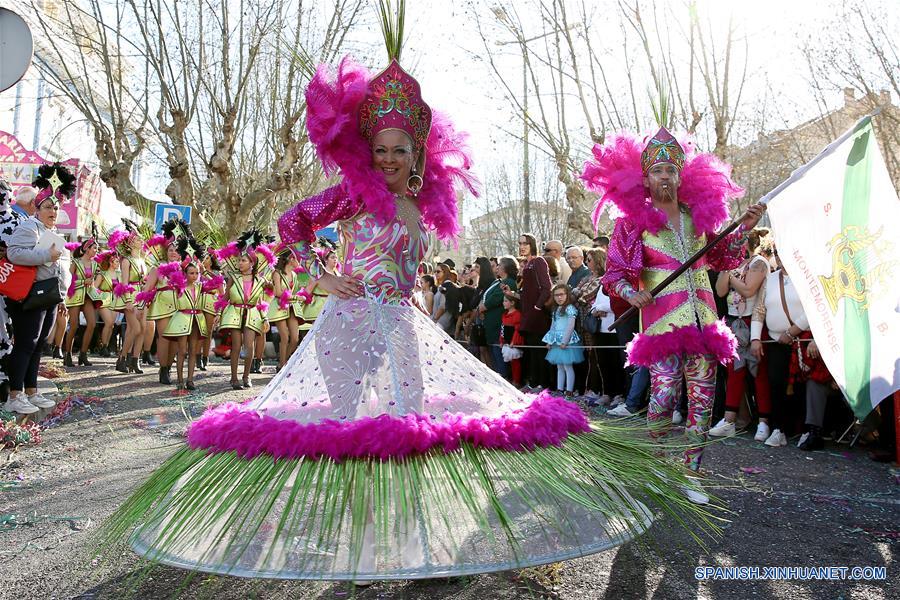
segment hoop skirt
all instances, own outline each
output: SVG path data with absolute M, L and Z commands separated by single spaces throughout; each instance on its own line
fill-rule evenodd
M 331 296 L 296 352 L 256 399 L 211 408 L 188 428 L 187 446 L 174 454 L 109 520 L 103 533 L 108 544 L 127 538 L 136 551 L 151 561 L 194 570 L 250 577 L 349 580 L 415 579 L 481 573 L 555 562 L 609 549 L 647 530 L 656 510 L 671 514 L 694 532 L 709 529 L 712 518 L 708 510 L 689 504 L 677 488 L 691 485 L 681 467 L 656 455 L 659 448 L 642 430 L 615 424 L 593 427 L 577 405 L 551 395 L 525 396 L 461 347 L 408 302 L 408 293 L 385 293 L 390 289 L 410 290 L 427 237 L 408 235 L 415 225 L 398 218 L 379 226 L 372 216 L 348 209 L 340 228 L 354 241 L 345 247 L 343 273 L 369 273 L 365 297 L 343 300 Z M 366 264 L 375 264 L 384 277 L 376 282 Z

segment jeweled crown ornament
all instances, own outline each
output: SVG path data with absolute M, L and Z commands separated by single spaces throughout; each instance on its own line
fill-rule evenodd
M 373 78 L 369 83 L 366 97 L 360 108 L 359 119 L 360 131 L 365 138 L 370 141 L 380 132 L 389 129 L 398 129 L 407 134 L 413 142 L 414 150 L 418 152 L 425 146 L 431 127 L 432 111 L 422 98 L 419 83 L 401 67 L 398 61 L 394 57 L 387 68 Z
M 424 154 L 420 151 L 425 147 L 431 127 L 432 110 L 423 100 L 419 83 L 401 67 L 399 62 L 404 40 L 405 18 L 405 0 L 400 0 L 395 6 L 391 1 L 379 2 L 378 6 L 382 31 L 390 65 L 369 81 L 365 98 L 359 108 L 359 129 L 364 138 L 371 142 L 377 134 L 384 130 L 395 129 L 402 131 L 412 140 L 415 152 L 422 158 Z
M 647 145 L 642 152 L 641 157 L 641 163 L 643 174 L 646 175 L 651 167 L 657 164 L 664 163 L 668 163 L 674 165 L 680 172 L 684 165 L 685 159 L 685 153 L 683 148 L 674 137 L 665 127 L 661 127 L 657 133 L 651 137 Z

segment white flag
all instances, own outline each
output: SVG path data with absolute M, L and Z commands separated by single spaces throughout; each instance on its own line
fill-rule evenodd
M 876 140 L 870 117 L 864 117 L 855 127 L 825 149 L 822 153 L 769 195 L 768 211 L 776 236 L 779 256 L 797 289 L 816 341 L 825 362 L 858 418 L 862 419 L 881 401 L 900 388 L 900 235 L 900 204 Z

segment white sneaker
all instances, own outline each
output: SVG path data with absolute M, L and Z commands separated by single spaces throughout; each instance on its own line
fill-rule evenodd
M 626 404 L 623 403 L 611 409 L 607 413 L 608 415 L 618 417 L 626 417 L 633 416 L 633 413 L 628 409 Z
M 675 411 L 673 412 L 672 421 L 673 425 L 677 425 L 681 424 L 683 420 L 683 416 L 680 411 Z
M 787 441 L 786 436 L 782 433 L 780 429 L 775 429 L 771 434 L 765 441 L 765 445 L 772 447 L 778 447 L 787 445 Z
M 8 412 L 23 414 L 32 414 L 38 411 L 39 408 L 30 403 L 24 393 L 20 392 L 15 396 L 10 395 L 10 397 L 3 407 Z
M 42 409 L 51 408 L 55 407 L 55 402 L 45 397 L 39 392 L 32 395 L 27 396 L 27 401 L 31 404 L 37 407 Z
M 721 421 L 709 430 L 709 435 L 713 437 L 729 437 L 735 435 L 736 431 L 734 423 L 728 422 L 723 418 Z
M 798 442 L 797 443 L 797 447 L 800 448 L 805 441 L 806 441 L 810 434 L 809 432 L 805 432 L 800 438 Z
M 770 429 L 767 423 L 761 421 L 758 425 L 757 431 L 754 437 L 754 441 L 764 442 L 770 435 Z

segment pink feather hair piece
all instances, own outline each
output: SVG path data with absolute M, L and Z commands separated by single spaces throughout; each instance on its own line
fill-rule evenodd
M 603 145 L 597 144 L 592 148 L 593 159 L 586 162 L 581 178 L 587 189 L 600 195 L 592 214 L 594 226 L 597 226 L 604 210 L 610 208 L 610 216 L 616 218 L 623 216 L 640 229 L 656 234 L 667 222 L 664 213 L 653 206 L 643 182 L 641 155 L 645 142 L 634 135 L 622 132 L 614 135 Z M 698 233 L 714 234 L 729 217 L 728 208 L 730 200 L 740 197 L 744 191 L 730 179 L 730 167 L 713 155 L 706 153 L 697 153 L 693 142 L 688 136 L 678 141 L 685 150 L 685 163 L 680 175 L 681 182 L 678 192 L 679 201 L 689 207 L 694 225 Z
M 164 235 L 160 234 L 155 234 L 149 239 L 145 242 L 144 246 L 147 248 L 159 246 L 164 246 L 168 244 L 171 240 L 167 239 Z
M 116 249 L 121 244 L 129 240 L 137 234 L 124 230 L 116 230 L 109 235 L 107 242 L 107 246 L 111 249 Z
M 210 454 L 234 451 L 245 459 L 265 454 L 277 458 L 330 458 L 336 461 L 356 458 L 397 459 L 438 448 L 446 452 L 454 452 L 464 441 L 480 448 L 510 451 L 526 451 L 537 447 L 560 446 L 568 436 L 590 432 L 589 422 L 578 405 L 545 392 L 533 399 L 529 406 L 497 417 L 448 413 L 437 419 L 430 415 L 414 413 L 399 417 L 386 414 L 346 421 L 324 420 L 317 423 L 304 424 L 288 419 L 279 419 L 231 403 L 208 409 L 201 418 L 191 423 L 187 433 L 190 448 L 207 450 Z
M 73 252 L 81 247 L 81 242 L 67 242 L 69 243 L 65 243 L 65 247 L 69 252 Z
M 256 252 L 262 256 L 266 261 L 270 265 L 274 265 L 276 261 L 276 257 L 268 245 L 263 244 L 256 247 Z
M 367 85 L 373 75 L 347 55 L 340 63 L 335 74 L 321 65 L 307 88 L 307 126 L 310 140 L 314 145 L 327 176 L 339 171 L 343 177 L 342 186 L 352 199 L 362 201 L 366 209 L 382 222 L 392 219 L 396 213 L 395 197 L 387 188 L 384 177 L 373 168 L 370 145 L 358 130 L 358 109 L 366 95 Z M 426 157 L 423 185 L 417 201 L 426 225 L 434 229 L 440 239 L 449 240 L 458 234 L 456 183 L 460 184 L 477 196 L 477 180 L 469 171 L 471 162 L 464 135 L 455 131 L 447 117 L 434 112 L 431 129 L 425 149 Z
M 215 255 L 220 261 L 224 261 L 230 258 L 240 255 L 241 251 L 236 241 L 232 241 L 225 246 L 215 251 Z

